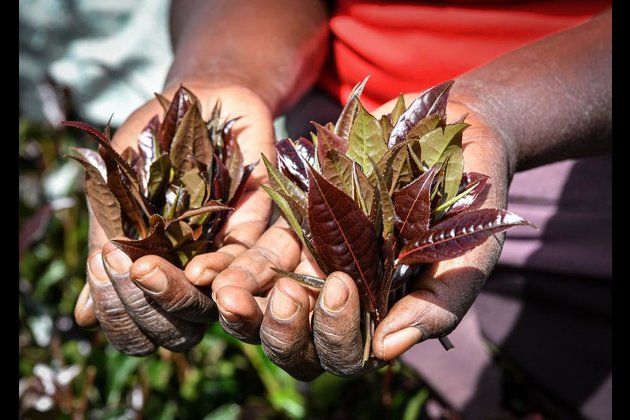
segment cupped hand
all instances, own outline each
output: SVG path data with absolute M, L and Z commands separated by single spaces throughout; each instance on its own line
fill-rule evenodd
M 194 285 L 186 278 L 184 272 L 158 256 L 145 256 L 133 262 L 121 251 L 108 241 L 94 217 L 90 216 L 89 245 L 90 251 L 87 263 L 87 280 L 75 307 L 75 317 L 79 325 L 90 328 L 99 324 L 114 347 L 127 354 L 144 355 L 153 352 L 160 346 L 176 351 L 185 350 L 195 345 L 202 337 L 208 323 L 216 318 L 216 307 L 210 296 L 211 290 L 202 280 Z M 222 104 L 222 116 L 229 118 L 240 117 L 233 127 L 242 150 L 245 164 L 257 161 L 262 153 L 274 158 L 272 115 L 264 101 L 250 90 L 237 86 L 214 86 L 196 83 L 184 83 L 201 101 L 203 117 L 207 119 L 218 98 Z M 267 181 L 263 165 L 257 165 L 249 179 L 246 190 L 215 240 L 218 251 L 203 257 L 209 268 L 217 272 L 203 271 L 202 278 L 215 275 L 256 242 L 267 226 L 271 211 L 271 202 L 258 185 Z M 113 144 L 119 151 L 130 145 L 134 146 L 139 133 L 154 114 L 162 115 L 162 110 L 157 100 L 151 100 L 133 113 L 114 135 Z M 165 91 L 164 96 L 170 99 L 179 85 Z
M 472 304 L 497 261 L 502 247 L 503 235 L 496 235 L 463 256 L 427 266 L 419 277 L 408 283 L 408 293 L 396 303 L 375 330 L 371 343 L 372 353 L 366 364 L 362 363 L 364 343 L 360 324 L 359 295 L 354 281 L 345 273 L 335 272 L 329 275 L 321 292 L 307 288 L 290 279 L 280 277 L 270 269 L 275 266 L 285 270 L 321 276 L 315 264 L 302 252 L 299 243 L 286 226 L 274 232 L 266 232 L 270 239 L 254 246 L 215 279 L 212 286 L 224 325 L 233 335 L 250 342 L 256 342 L 259 338 L 266 353 L 271 360 L 298 379 L 309 380 L 326 371 L 342 376 L 356 376 L 370 371 L 399 356 L 418 342 L 443 337 L 455 328 Z M 452 96 L 448 109 L 449 121 L 468 113 L 467 122 L 472 125 L 463 133 L 465 169 L 490 175 L 490 188 L 482 207 L 505 207 L 510 174 L 507 151 L 497 131 L 488 126 L 465 99 Z M 392 109 L 394 103 L 389 103 L 373 113 L 377 116 Z M 417 95 L 407 95 L 406 100 L 409 104 Z M 270 288 L 265 297 L 254 295 Z

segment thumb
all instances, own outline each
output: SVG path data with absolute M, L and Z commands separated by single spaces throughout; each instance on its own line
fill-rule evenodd
M 412 292 L 405 296 L 396 303 L 375 330 L 372 345 L 376 357 L 387 361 L 396 358 L 417 343 L 429 339 L 442 337 L 452 332 L 473 303 L 490 270 L 482 268 L 484 264 L 480 263 L 472 264 L 474 259 L 469 255 L 427 267 L 417 279 L 410 284 Z
M 394 305 L 386 317 L 376 328 L 372 342 L 372 346 L 375 356 L 380 359 L 388 361 L 398 357 L 414 345 L 428 339 L 441 337 L 450 333 L 455 327 L 459 321 L 459 317 L 453 312 L 443 307 L 436 301 L 436 297 L 426 290 L 419 290 L 404 297 Z

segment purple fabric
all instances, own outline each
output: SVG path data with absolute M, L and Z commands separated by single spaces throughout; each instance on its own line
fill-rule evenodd
M 610 277 L 612 272 L 612 165 L 611 154 L 580 160 L 567 160 L 516 174 L 510 189 L 508 208 L 538 226 L 538 230 L 522 227 L 509 230 L 499 264 L 560 273 Z

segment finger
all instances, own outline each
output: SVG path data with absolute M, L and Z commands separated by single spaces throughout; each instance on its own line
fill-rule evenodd
M 113 346 L 120 351 L 129 355 L 140 356 L 150 354 L 156 350 L 156 346 L 139 328 L 129 315 L 108 277 L 103 266 L 101 253 L 97 252 L 88 257 L 87 272 L 87 278 L 94 304 L 95 316 L 108 339 Z
M 200 286 L 205 286 L 211 284 L 218 274 L 224 270 L 239 256 L 254 245 L 266 229 L 271 212 L 271 203 L 265 192 L 261 190 L 246 192 L 238 208 L 231 214 L 222 230 L 217 235 L 216 240 L 221 247 L 215 252 L 208 253 L 195 257 L 187 266 L 185 270 L 186 276 L 191 283 Z
M 94 302 L 90 294 L 89 284 L 87 282 L 82 289 L 75 305 L 74 312 L 75 320 L 80 327 L 85 328 L 92 328 L 98 325 L 95 312 Z
M 213 318 L 216 311 L 215 305 L 210 296 L 191 284 L 186 278 L 183 272 L 179 269 L 160 257 L 150 255 L 141 258 L 134 262 L 130 270 L 130 277 L 133 282 L 167 312 L 179 318 L 195 323 L 207 324 Z
M 309 324 L 309 295 L 303 287 L 294 281 L 286 278 L 280 278 L 271 292 L 269 306 L 264 316 L 260 329 L 260 337 L 262 346 L 265 353 L 272 361 L 296 379 L 305 381 L 312 380 L 323 372 L 318 359 Z
M 170 314 L 160 307 L 153 299 L 149 297 L 130 280 L 129 270 L 132 264 L 128 256 L 110 242 L 103 248 L 103 263 L 105 270 L 113 285 L 116 292 L 130 316 L 148 337 L 157 344 L 174 351 L 182 351 L 192 347 L 200 341 L 205 330 L 205 325 L 189 322 Z
M 313 332 L 316 350 L 322 366 L 328 371 L 340 376 L 352 376 L 362 371 L 363 349 L 364 345 L 360 325 L 360 302 L 357 288 L 352 278 L 343 272 L 333 272 L 327 279 L 318 299 L 313 315 Z
M 253 294 L 259 293 L 269 288 L 273 280 L 277 279 L 277 273 L 272 270 L 273 267 L 289 271 L 293 270 L 300 260 L 301 245 L 291 230 L 283 219 L 279 219 L 275 224 L 268 229 L 253 246 L 237 258 L 223 271 L 218 275 L 212 284 L 213 291 L 228 285 L 241 287 Z
M 462 257 L 430 266 L 412 283 L 412 291 L 395 304 L 381 323 L 376 328 L 372 343 L 375 356 L 384 360 L 392 360 L 420 341 L 445 336 L 455 328 L 471 305 L 490 272 L 489 265 L 478 260 L 478 264 L 472 264 L 478 253 L 473 251 L 470 258 Z
M 216 303 L 218 310 L 220 323 L 225 331 L 234 337 L 244 342 L 251 344 L 260 344 L 259 330 L 264 311 L 264 304 L 261 304 L 261 299 L 257 299 L 248 291 L 240 287 L 232 286 L 225 286 L 213 293 L 213 298 Z
M 217 251 L 199 255 L 193 258 L 187 265 L 184 272 L 186 277 L 189 282 L 197 286 L 209 286 L 219 273 L 227 268 L 234 260 L 249 248 L 239 244 L 231 244 L 223 247 Z
M 219 247 L 231 244 L 239 244 L 247 248 L 251 247 L 267 228 L 272 211 L 272 204 L 270 199 L 266 192 L 258 188 L 260 181 L 254 181 L 250 179 L 248 182 L 255 183 L 255 188 L 245 192 L 237 204 L 237 208 L 230 215 L 222 229 L 217 233 L 216 242 Z
M 270 288 L 277 275 L 271 268 L 276 267 L 290 272 L 299 263 L 301 246 L 284 221 L 280 220 L 267 230 L 255 245 L 233 261 L 228 268 L 221 272 L 212 283 L 213 295 L 221 316 L 220 320 L 230 334 L 247 342 L 254 342 L 260 340 L 257 333 L 263 315 L 254 306 L 255 301 L 254 296 L 259 295 Z

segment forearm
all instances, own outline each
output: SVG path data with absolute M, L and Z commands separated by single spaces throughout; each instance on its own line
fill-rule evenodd
M 453 87 L 452 100 L 463 102 L 495 129 L 504 141 L 509 155 L 510 173 L 568 158 L 575 158 L 609 151 L 612 145 L 612 54 L 611 15 L 609 11 L 580 26 L 544 39 L 538 42 L 507 54 L 484 66 L 463 75 Z
M 172 2 L 170 18 L 170 28 L 175 58 L 166 80 L 166 90 L 187 81 L 221 85 L 234 84 L 250 89 L 260 95 L 274 114 L 281 112 L 300 97 L 316 80 L 324 60 L 328 45 L 327 12 L 323 1 L 317 0 L 268 0 L 246 1 L 224 0 L 180 0 Z

